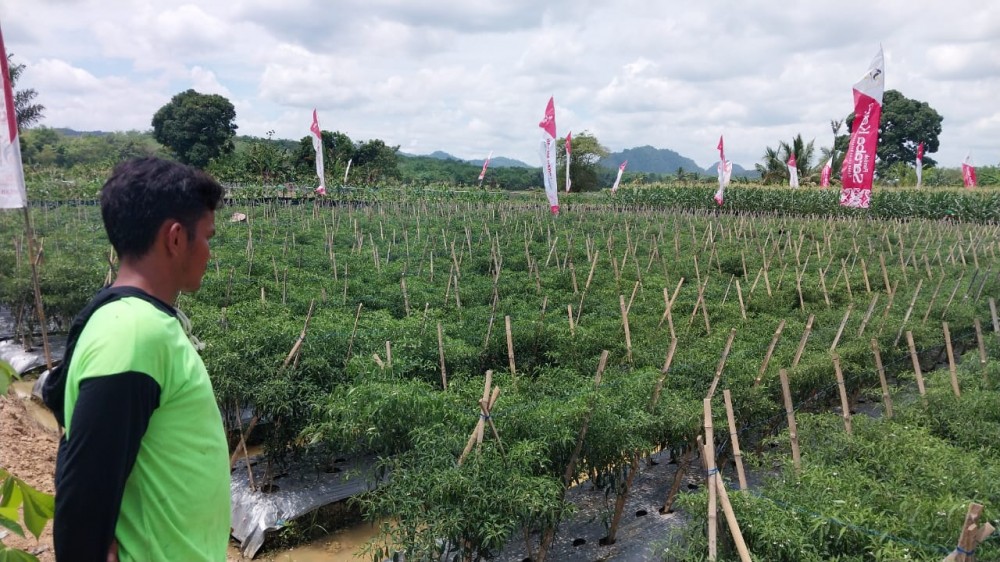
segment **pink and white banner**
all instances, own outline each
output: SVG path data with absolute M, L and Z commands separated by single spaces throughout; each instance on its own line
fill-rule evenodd
M 572 151 L 571 146 L 572 139 L 571 132 L 568 132 L 565 141 L 566 168 L 565 189 L 566 192 L 570 192 L 571 186 L 570 170 L 571 154 Z
M 884 60 L 881 48 L 872 61 L 867 73 L 853 88 L 855 117 L 852 125 L 850 142 L 841 171 L 842 186 L 840 204 L 847 207 L 869 208 L 874 173 L 878 141 L 878 132 L 881 114 L 884 88 Z
M 3 82 L 3 107 L 0 111 L 0 209 L 22 208 L 27 206 L 27 196 L 25 186 L 16 118 L 15 102 L 10 77 L 7 57 L 3 42 L 2 31 L 0 31 L 0 70 Z
M 559 211 L 557 179 L 556 181 L 556 150 L 555 146 L 556 132 L 554 97 L 550 97 L 546 108 L 544 118 L 538 125 L 542 130 L 542 138 L 540 148 L 540 152 L 544 185 L 551 212 L 557 215 Z
M 825 188 L 829 187 L 832 170 L 833 157 L 832 155 L 822 169 L 821 174 L 821 182 L 820 184 L 821 188 Z
M 313 114 L 313 120 L 310 129 L 312 137 L 312 142 L 315 152 L 316 170 L 319 180 L 319 185 L 315 190 L 318 195 L 326 195 L 325 182 L 325 176 L 321 130 L 318 122 L 317 111 L 315 108 Z
M 478 180 L 481 186 L 483 181 L 493 153 L 491 150 L 489 154 L 484 163 L 482 169 L 478 177 Z
M 789 155 L 790 156 L 786 164 L 788 168 L 789 174 L 789 186 L 795 188 L 799 187 L 797 164 L 794 152 Z
M 916 175 L 917 182 L 916 183 L 917 187 L 920 187 L 922 183 L 922 162 L 924 150 L 924 144 L 922 141 L 918 146 L 916 156 L 916 161 L 915 165 Z
M 626 160 L 620 164 L 616 179 L 612 187 L 612 193 L 616 193 L 619 187 L 620 182 L 624 171 L 627 165 L 627 160 Z
M 963 162 L 962 165 L 962 173 L 964 186 L 967 188 L 971 188 L 977 186 L 977 178 L 975 168 L 971 160 L 971 154 L 969 154 Z
M 721 136 L 717 147 L 719 151 L 719 162 L 717 167 L 719 187 L 713 198 L 719 206 L 723 205 L 725 187 L 729 185 L 732 171 L 732 162 L 726 160 L 724 150 L 724 143 L 723 136 Z

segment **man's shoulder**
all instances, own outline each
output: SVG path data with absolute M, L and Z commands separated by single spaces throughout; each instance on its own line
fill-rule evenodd
M 120 337 L 137 342 L 144 340 L 156 341 L 169 335 L 176 324 L 176 319 L 145 300 L 135 297 L 126 297 L 106 304 L 94 312 L 81 334 L 81 339 Z

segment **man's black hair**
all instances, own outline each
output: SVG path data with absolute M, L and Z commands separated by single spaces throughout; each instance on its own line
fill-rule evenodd
M 109 240 L 120 257 L 140 258 L 150 250 L 160 227 L 168 219 L 176 220 L 184 226 L 190 239 L 194 238 L 196 224 L 207 212 L 216 210 L 222 203 L 223 189 L 218 182 L 202 171 L 180 163 L 153 157 L 130 159 L 119 164 L 101 189 L 100 200 L 102 217 Z

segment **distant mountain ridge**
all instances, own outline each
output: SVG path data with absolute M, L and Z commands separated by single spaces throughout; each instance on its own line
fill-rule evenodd
M 691 159 L 683 156 L 673 150 L 657 148 L 647 145 L 611 153 L 608 157 L 601 159 L 599 165 L 606 168 L 615 169 L 624 161 L 629 161 L 625 172 L 636 172 L 662 174 L 675 174 L 679 168 L 688 173 L 694 173 L 712 175 L 716 174 L 716 162 L 704 169 Z M 758 173 L 754 170 L 748 170 L 739 165 L 733 164 L 733 177 L 756 177 Z
M 437 150 L 427 155 L 416 155 L 403 153 L 399 153 L 404 156 L 417 157 L 424 156 L 441 160 L 453 160 L 478 166 L 482 166 L 485 159 L 464 160 L 441 150 Z M 518 160 L 501 156 L 495 156 L 490 159 L 490 166 L 501 168 L 507 167 L 526 168 L 539 167 L 530 165 Z

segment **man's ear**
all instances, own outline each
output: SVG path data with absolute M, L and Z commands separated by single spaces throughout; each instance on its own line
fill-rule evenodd
M 172 220 L 167 220 L 163 226 L 165 247 L 168 256 L 173 257 L 181 252 L 183 244 L 186 240 L 187 234 L 180 222 Z

